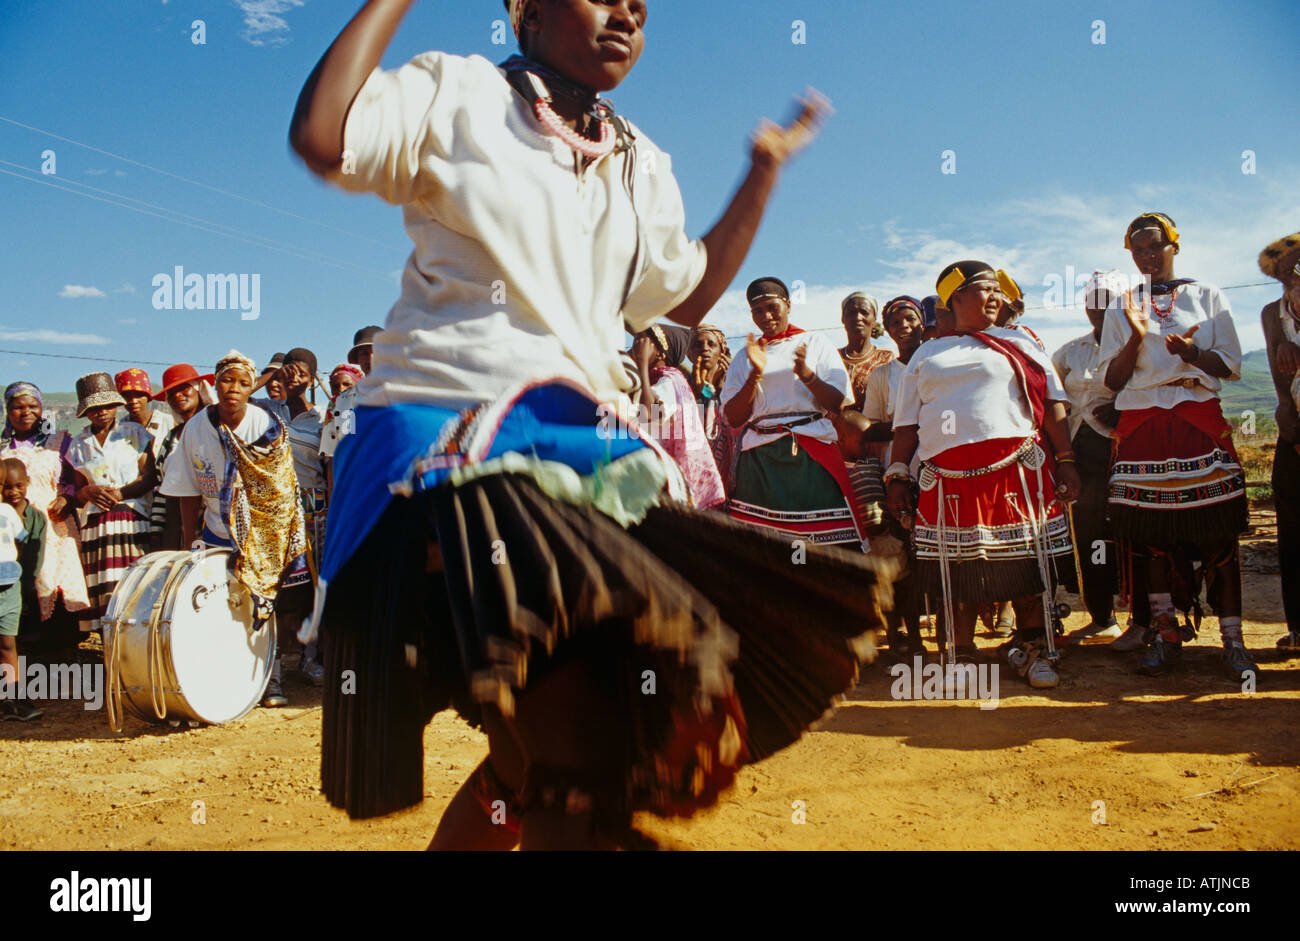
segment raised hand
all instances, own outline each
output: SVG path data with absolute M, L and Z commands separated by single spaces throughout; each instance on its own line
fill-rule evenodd
M 1171 334 L 1165 337 L 1166 350 L 1172 354 L 1182 357 L 1184 353 L 1192 349 L 1195 345 L 1193 337 L 1201 325 L 1195 324 L 1184 334 Z
M 1148 331 L 1149 323 L 1149 314 L 1146 304 L 1134 302 L 1131 290 L 1126 296 L 1124 305 L 1125 315 L 1134 336 L 1144 338 Z
M 802 381 L 806 382 L 812 379 L 816 373 L 806 364 L 807 350 L 806 342 L 796 349 L 793 360 L 793 369 L 797 377 Z
M 783 127 L 767 119 L 763 119 L 754 133 L 751 155 L 755 163 L 779 167 L 813 141 L 819 132 L 821 123 L 832 113 L 829 99 L 814 89 L 809 88 L 800 100 L 800 112 L 788 126 Z

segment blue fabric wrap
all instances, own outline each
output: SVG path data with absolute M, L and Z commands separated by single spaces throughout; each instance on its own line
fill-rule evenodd
M 327 582 L 333 579 L 365 539 L 393 497 L 388 484 L 405 480 L 415 460 L 427 454 L 449 423 L 457 421 L 461 413 L 434 405 L 401 404 L 384 407 L 358 407 L 355 411 L 355 431 L 340 442 L 334 458 L 335 487 L 332 496 L 321 575 Z M 532 387 L 518 397 L 503 417 L 484 460 L 491 460 L 512 452 L 546 461 L 563 463 L 583 477 L 648 445 L 620 429 L 612 414 L 602 420 L 595 401 L 575 388 L 557 383 Z M 442 467 L 425 472 L 416 488 L 431 489 L 446 480 L 452 468 Z

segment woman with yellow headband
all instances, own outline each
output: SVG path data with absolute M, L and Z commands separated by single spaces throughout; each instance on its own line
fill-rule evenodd
M 954 626 L 952 641 L 958 660 L 978 660 L 973 638 L 978 608 L 1010 597 L 1016 612 L 1016 633 L 1007 649 L 1009 662 L 1035 688 L 1051 688 L 1060 682 L 1052 658 L 1050 595 L 1057 583 L 1073 581 L 1072 548 L 1063 503 L 1078 496 L 1080 484 L 1065 418 L 1067 397 L 1047 356 L 1023 333 L 994 326 L 1004 300 L 993 268 L 979 261 L 962 261 L 946 267 L 936 282 L 940 303 L 953 311 L 957 333 L 924 343 L 914 355 L 901 383 L 893 421 L 892 463 L 886 473 L 890 512 L 900 519 L 913 517 L 917 591 L 941 600 L 946 623 Z M 911 489 L 913 457 L 920 459 L 914 515 Z
M 1182 643 L 1195 635 L 1193 624 L 1180 625 L 1177 610 L 1195 610 L 1199 622 L 1199 586 L 1205 580 L 1209 602 L 1218 616 L 1228 675 L 1238 681 L 1253 680 L 1258 672 L 1243 643 L 1238 537 L 1248 524 L 1245 479 L 1218 399 L 1223 382 L 1240 378 L 1241 350 L 1228 302 L 1217 286 L 1174 276 L 1174 260 L 1180 249 L 1178 230 L 1169 215 L 1145 212 L 1128 226 L 1124 242 L 1146 283 L 1113 299 L 1105 314 L 1098 366 L 1119 410 L 1108 502 L 1113 535 L 1124 547 L 1123 565 L 1144 565 L 1151 610 L 1150 645 L 1140 659 L 1138 671 L 1145 675 L 1163 675 L 1179 658 Z M 1200 561 L 1200 571 L 1193 577 L 1192 561 Z
M 302 91 L 289 137 L 311 170 L 349 190 L 373 192 L 402 208 L 415 248 L 360 392 L 354 431 L 337 445 L 331 522 L 314 615 L 302 640 L 319 628 L 327 673 L 356 672 L 356 691 L 325 684 L 322 784 L 328 799 L 355 816 L 374 816 L 418 804 L 424 796 L 422 734 L 431 712 L 451 705 L 488 734 L 490 756 L 453 799 L 434 838 L 434 848 L 568 848 L 642 844 L 630 825 L 635 810 L 686 815 L 715 801 L 740 767 L 791 743 L 853 679 L 862 650 L 853 645 L 875 609 L 874 568 L 809 548 L 805 566 L 791 565 L 789 542 L 741 530 L 724 517 L 681 505 L 682 477 L 661 447 L 617 421 L 632 382 L 619 357 L 624 330 L 638 334 L 660 318 L 695 327 L 736 277 L 782 167 L 813 138 L 827 105 L 811 96 L 789 128 L 764 121 L 754 136 L 748 173 L 721 219 L 702 240 L 686 236 L 683 204 L 669 157 L 600 95 L 621 83 L 642 55 L 649 6 L 642 0 L 508 0 L 521 53 L 502 63 L 429 51 L 394 72 L 376 69 L 411 0 L 369 0 L 328 49 Z

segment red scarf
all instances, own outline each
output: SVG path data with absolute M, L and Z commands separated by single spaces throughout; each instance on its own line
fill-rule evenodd
M 1035 427 L 1041 429 L 1045 415 L 1046 395 L 1046 376 L 1044 368 L 1014 343 L 1004 338 L 993 336 L 981 331 L 960 334 L 975 339 L 992 348 L 1007 358 L 1011 365 L 1021 390 L 1029 404 Z
M 788 323 L 786 330 L 776 336 L 770 337 L 763 336 L 759 338 L 758 343 L 763 347 L 780 340 L 786 339 L 805 332 L 803 329 Z

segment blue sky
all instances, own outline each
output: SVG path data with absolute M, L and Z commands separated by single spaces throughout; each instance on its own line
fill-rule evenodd
M 861 0 L 650 0 L 646 51 L 629 80 L 609 97 L 673 158 L 692 234 L 704 234 L 720 213 L 745 167 L 749 134 L 760 117 L 787 118 L 793 96 L 811 85 L 830 96 L 836 112 L 813 147 L 788 168 L 737 283 L 709 318 L 736 335 L 750 327 L 741 291 L 750 278 L 770 273 L 807 287 L 793 320 L 808 328 L 836 326 L 839 298 L 859 288 L 881 297 L 930 293 L 940 267 L 962 257 L 982 258 L 1008 269 L 1026 287 L 1030 308 L 1046 307 L 1046 282 L 1099 268 L 1134 269 L 1121 243 L 1127 220 L 1149 208 L 1170 213 L 1184 234 L 1176 273 L 1227 286 L 1261 283 L 1255 256 L 1269 240 L 1300 229 L 1300 124 L 1294 117 L 1300 30 L 1292 3 L 1047 2 L 883 4 Z M 0 351 L 0 382 L 28 379 L 51 391 L 69 391 L 80 373 L 144 362 L 157 383 L 164 365 L 184 360 L 206 367 L 233 345 L 262 362 L 274 351 L 304 344 L 317 352 L 324 372 L 343 358 L 357 326 L 385 321 L 409 247 L 396 208 L 327 188 L 303 169 L 286 147 L 287 124 L 302 80 L 360 3 L 354 0 L 51 0 L 7 5 L 0 40 L 0 188 L 6 248 L 0 258 Z M 491 42 L 504 8 L 495 0 L 423 1 L 412 9 L 383 61 L 390 68 L 429 48 L 502 60 L 514 49 Z M 187 273 L 258 274 L 261 316 L 243 321 L 238 310 L 156 310 L 151 279 L 179 266 Z M 1270 286 L 1228 291 L 1245 349 L 1262 347 L 1258 310 L 1279 292 Z M 1053 347 L 1086 329 L 1081 309 L 1037 309 L 1027 319 Z M 943 174 L 944 151 L 954 152 L 956 173 Z M 1255 173 L 1243 173 L 1243 151 L 1253 151 Z M 203 20 L 204 45 L 194 44 L 194 20 Z

